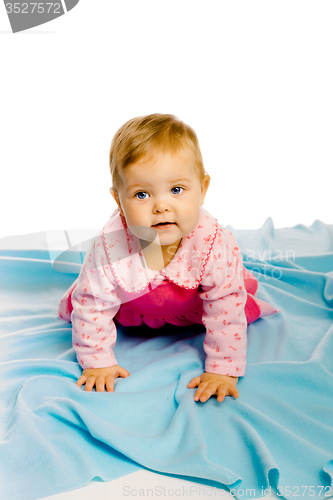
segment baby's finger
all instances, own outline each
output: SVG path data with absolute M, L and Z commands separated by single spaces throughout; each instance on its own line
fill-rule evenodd
M 114 377 L 111 375 L 107 375 L 105 380 L 106 384 L 106 388 L 107 392 L 114 392 Z
M 232 386 L 229 386 L 228 390 L 228 394 L 234 397 L 234 398 L 238 398 L 239 397 L 239 393 L 236 387 L 235 387 L 231 385 Z
M 198 401 L 200 399 L 201 401 L 201 396 L 204 391 L 208 385 L 208 382 L 202 382 L 204 383 L 200 383 L 198 388 L 194 396 L 194 400 Z
M 217 386 L 216 382 L 212 383 L 208 383 L 204 390 L 201 394 L 200 399 L 201 402 L 204 402 L 209 399 L 212 395 L 216 393 Z
M 129 376 L 130 375 L 128 371 L 125 369 L 121 367 L 119 369 L 119 376 L 123 378 L 125 378 Z
M 85 384 L 86 380 L 86 377 L 82 375 L 83 376 L 80 376 L 76 383 L 76 386 L 77 384 L 79 388 L 80 387 L 84 384 Z
M 96 385 L 96 391 L 99 392 L 104 392 L 105 388 L 105 376 L 103 375 L 96 377 L 95 387 Z
M 222 402 L 227 394 L 228 392 L 228 386 L 223 384 L 220 384 L 217 390 L 217 400 L 218 402 Z
M 188 389 L 189 388 L 193 388 L 199 386 L 200 382 L 201 382 L 201 378 L 202 377 L 198 376 L 194 378 L 187 384 Z
M 85 391 L 92 391 L 93 386 L 94 388 L 96 378 L 94 377 L 96 376 L 91 376 L 86 380 L 85 387 Z

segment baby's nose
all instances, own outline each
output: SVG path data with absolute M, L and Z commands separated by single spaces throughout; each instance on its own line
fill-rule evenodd
M 166 211 L 170 210 L 169 209 L 168 205 L 164 200 L 160 199 L 155 201 L 153 210 L 155 214 L 156 213 L 158 212 L 160 213 Z

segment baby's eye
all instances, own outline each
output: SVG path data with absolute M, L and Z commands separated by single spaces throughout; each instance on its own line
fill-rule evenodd
M 172 194 L 180 194 L 184 189 L 181 187 L 175 187 L 170 190 L 174 193 Z
M 142 200 L 146 199 L 145 195 L 149 196 L 148 195 L 148 193 L 141 191 L 143 192 L 139 192 L 135 194 L 135 198 L 136 197 L 141 200 Z

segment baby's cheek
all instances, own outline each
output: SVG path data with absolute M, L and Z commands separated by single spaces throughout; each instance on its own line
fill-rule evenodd
M 187 202 L 187 203 L 183 205 L 183 208 L 182 213 L 184 222 L 188 224 L 189 225 L 193 225 L 194 223 L 194 227 L 198 224 L 200 216 L 200 206 L 197 205 L 192 202 Z

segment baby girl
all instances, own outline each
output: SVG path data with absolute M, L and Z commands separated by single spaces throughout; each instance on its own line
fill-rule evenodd
M 129 376 L 129 371 L 118 365 L 114 352 L 117 334 L 116 323 L 125 326 L 136 326 L 144 324 L 151 328 L 160 328 L 167 323 L 180 326 L 202 323 L 206 330 L 204 349 L 206 356 L 204 372 L 187 383 L 188 388 L 197 388 L 193 399 L 205 402 L 214 394 L 221 403 L 227 395 L 238 398 L 237 378 L 244 375 L 246 366 L 247 324 L 275 311 L 272 307 L 254 297 L 258 284 L 257 279 L 243 267 L 241 254 L 233 235 L 202 207 L 211 178 L 205 171 L 197 137 L 193 129 L 172 115 L 155 114 L 133 119 L 124 124 L 113 137 L 110 153 L 110 166 L 113 186 L 110 191 L 118 206 L 100 234 L 95 237 L 85 258 L 79 277 L 61 300 L 59 313 L 62 318 L 73 321 L 73 345 L 83 372 L 76 383 L 80 387 L 85 384 L 85 391 L 113 391 L 115 378 Z

